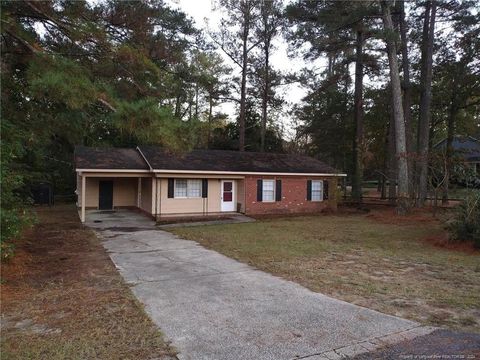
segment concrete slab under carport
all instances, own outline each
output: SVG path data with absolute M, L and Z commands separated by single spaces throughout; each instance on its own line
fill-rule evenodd
M 148 229 L 150 230 L 155 228 L 155 221 L 147 215 L 141 212 L 128 209 L 119 209 L 115 210 L 86 210 L 86 218 L 85 225 L 92 228 L 104 230 L 109 228 L 122 229 L 125 231 L 136 231 L 144 229 Z
M 351 356 L 432 331 L 414 322 L 384 314 L 328 297 L 322 294 L 313 292 L 297 284 L 266 273 L 202 247 L 196 242 L 182 239 L 170 233 L 156 229 L 153 222 L 148 223 L 139 218 L 138 224 L 133 218 L 118 223 L 122 226 L 112 226 L 112 221 L 121 219 L 122 213 L 110 217 L 106 214 L 103 223 L 94 223 L 112 259 L 138 299 L 144 304 L 147 312 L 179 352 L 179 359 L 268 359 L 325 358 Z

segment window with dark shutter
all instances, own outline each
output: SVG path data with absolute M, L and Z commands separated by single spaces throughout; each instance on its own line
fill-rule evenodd
M 257 182 L 257 201 L 261 202 L 263 197 L 263 183 L 262 179 L 258 179 Z
M 276 186 L 275 197 L 275 201 L 281 201 L 282 199 L 282 181 L 280 180 L 276 180 Z
M 329 196 L 329 182 L 328 180 L 324 180 L 323 183 L 323 198 L 324 200 L 328 200 Z
M 208 179 L 202 179 L 202 198 L 207 198 L 208 196 Z
M 307 180 L 307 201 L 311 201 L 312 197 L 312 180 Z
M 172 178 L 168 178 L 168 198 L 174 198 L 174 179 Z

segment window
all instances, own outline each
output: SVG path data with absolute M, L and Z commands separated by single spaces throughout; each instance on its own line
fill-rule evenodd
M 201 180 L 188 180 L 187 187 L 187 197 L 201 197 L 201 192 L 202 184 Z
M 275 181 L 273 180 L 263 180 L 262 195 L 262 201 L 267 202 L 273 202 L 275 199 Z
M 322 201 L 323 199 L 323 181 L 321 180 L 312 180 L 311 196 L 311 200 L 314 201 Z
M 175 179 L 175 185 L 174 198 L 194 198 L 201 197 L 202 183 L 200 179 Z

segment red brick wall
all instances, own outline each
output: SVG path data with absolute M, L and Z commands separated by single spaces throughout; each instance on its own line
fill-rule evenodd
M 283 176 L 272 177 L 264 176 L 245 176 L 245 183 L 246 188 L 245 195 L 245 214 L 270 214 L 293 213 L 311 213 L 320 212 L 325 209 L 336 210 L 336 200 L 335 198 L 337 178 L 319 177 Z M 257 179 L 278 179 L 282 180 L 282 197 L 281 201 L 271 202 L 257 202 Z M 329 184 L 329 199 L 319 202 L 311 201 L 307 201 L 307 180 L 328 180 Z

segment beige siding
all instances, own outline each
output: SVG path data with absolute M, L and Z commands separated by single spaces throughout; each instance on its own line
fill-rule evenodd
M 97 178 L 91 178 L 87 177 L 86 179 L 85 198 L 86 207 L 88 208 L 92 207 L 94 208 L 98 208 L 99 200 L 99 179 Z M 81 188 L 81 184 L 80 182 L 80 186 Z
M 202 198 L 168 198 L 168 179 L 163 178 L 158 180 L 159 186 L 158 196 L 160 200 L 160 214 L 189 214 L 212 213 L 221 211 L 220 204 L 220 179 L 208 179 L 208 196 L 206 199 Z
M 218 179 L 209 179 L 208 182 L 209 186 L 208 187 L 208 208 L 209 212 L 220 212 L 221 210 L 221 181 Z
M 142 180 L 141 193 L 141 208 L 145 211 L 149 213 L 153 212 L 152 211 L 152 179 L 150 178 L 143 178 Z
M 137 206 L 137 198 L 138 180 L 135 178 L 118 178 L 114 179 L 113 188 L 113 207 Z
M 99 181 L 104 180 L 113 180 L 113 206 L 116 207 L 137 206 L 137 191 L 138 183 L 136 178 L 94 178 L 86 177 L 86 187 L 85 202 L 87 208 L 98 208 L 99 202 Z M 78 190 L 79 198 L 78 205 L 81 206 L 81 177 L 78 181 Z
M 245 191 L 244 180 L 237 180 L 236 182 L 236 186 L 237 192 L 236 190 L 237 204 L 241 205 L 240 206 L 240 212 L 245 212 Z M 238 208 L 234 209 L 237 210 L 237 209 Z

